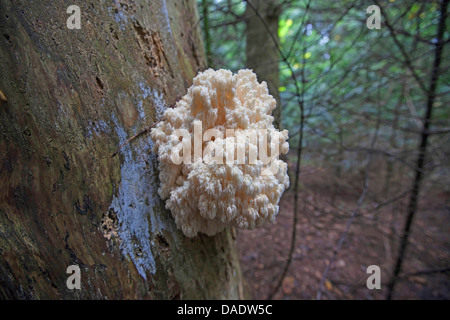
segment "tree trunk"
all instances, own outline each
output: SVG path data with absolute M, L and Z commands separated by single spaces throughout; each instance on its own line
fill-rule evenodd
M 194 1 L 76 1 L 81 10 L 81 29 L 68 29 L 66 22 L 69 17 L 66 0 L 51 1 L 0 0 L 0 56 L 1 70 L 0 89 L 4 96 L 0 100 L 0 298 L 41 299 L 65 299 L 94 298 L 105 299 L 242 298 L 242 280 L 232 229 L 211 237 L 199 236 L 190 240 L 178 231 L 171 216 L 157 194 L 158 181 L 156 156 L 151 152 L 152 143 L 148 134 L 143 135 L 126 145 L 116 157 L 110 158 L 120 144 L 146 126 L 152 124 L 177 97 L 184 94 L 198 71 L 205 68 L 204 54 L 198 26 L 198 16 Z M 67 289 L 68 265 L 78 265 L 81 270 L 81 289 Z
M 279 92 L 280 81 L 279 78 L 279 66 L 280 56 L 275 42 L 279 39 L 278 34 L 280 7 L 278 0 L 252 0 L 251 5 L 247 5 L 245 14 L 247 27 L 246 32 L 246 51 L 247 67 L 252 69 L 257 75 L 259 81 L 266 81 L 271 95 L 277 100 L 277 107 L 272 114 L 274 117 L 274 126 L 281 130 L 281 102 Z
M 210 68 L 214 68 L 212 61 L 211 40 L 209 26 L 208 0 L 202 0 L 203 23 L 203 27 L 205 44 L 206 53 L 207 65 Z

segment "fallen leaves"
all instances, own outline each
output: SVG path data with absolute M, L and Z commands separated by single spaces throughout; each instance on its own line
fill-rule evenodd
M 327 279 L 324 283 L 326 288 L 328 291 L 332 291 L 333 287 L 332 283 L 328 280 Z
M 322 280 L 322 299 L 376 299 L 385 299 L 385 290 L 367 290 L 366 281 L 369 276 L 366 272 L 367 264 L 372 261 L 385 261 L 387 268 L 386 251 L 383 238 L 396 237 L 392 232 L 402 227 L 404 222 L 400 215 L 393 217 L 392 207 L 381 208 L 377 213 L 377 222 L 370 219 L 354 224 L 342 248 L 331 267 L 327 277 L 323 278 L 323 273 L 328 264 L 333 250 L 348 221 L 342 208 L 351 204 L 347 199 L 343 199 L 342 203 L 330 204 L 329 194 L 321 193 L 330 175 L 320 171 L 303 178 L 310 190 L 318 184 L 321 188 L 311 196 L 305 192 L 304 198 L 310 198 L 300 206 L 302 214 L 299 216 L 298 231 L 300 235 L 293 255 L 300 255 L 299 259 L 294 259 L 286 279 L 282 283 L 276 297 L 280 299 L 315 299 Z M 285 261 L 290 238 L 285 236 L 291 232 L 294 193 L 288 192 L 280 201 L 280 213 L 276 223 L 258 232 L 239 230 L 237 243 L 240 250 L 243 271 L 250 284 L 253 296 L 258 299 L 265 299 L 273 285 L 273 281 L 279 279 L 275 275 L 281 274 Z M 430 213 L 437 212 L 444 212 L 445 206 L 436 207 L 439 199 L 447 199 L 447 193 L 439 194 L 439 198 L 425 197 L 422 215 L 418 215 L 417 225 L 419 230 L 410 244 L 417 254 L 417 258 L 407 261 L 405 270 L 412 272 L 427 269 L 434 269 L 442 261 L 448 261 L 444 243 L 448 237 L 444 214 L 438 216 Z M 410 299 L 421 299 L 425 297 L 437 299 L 448 296 L 445 274 L 413 274 L 407 277 L 397 289 L 400 296 Z M 317 222 L 325 224 L 325 228 L 318 230 L 314 227 Z M 319 216 L 315 215 L 317 210 L 323 213 Z M 258 264 L 265 265 L 264 269 L 259 268 Z M 329 214 L 324 213 L 329 207 Z
M 294 277 L 290 276 L 287 276 L 283 281 L 282 285 L 282 289 L 285 295 L 291 295 L 295 286 L 295 281 Z

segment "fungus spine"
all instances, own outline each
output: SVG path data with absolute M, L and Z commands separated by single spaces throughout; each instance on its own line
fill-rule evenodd
M 227 70 L 216 70 L 209 69 L 196 75 L 186 95 L 176 103 L 175 107 L 166 110 L 163 119 L 151 131 L 154 146 L 153 151 L 158 154 L 161 185 L 158 192 L 162 199 L 166 199 L 166 208 L 170 210 L 178 228 L 188 237 L 196 236 L 200 232 L 213 236 L 228 226 L 250 229 L 274 221 L 279 209 L 278 203 L 283 192 L 289 185 L 286 163 L 278 158 L 279 153 L 287 154 L 289 148 L 287 130 L 279 131 L 273 126 L 272 110 L 276 107 L 276 100 L 269 94 L 266 82 L 258 83 L 256 75 L 249 69 L 239 70 L 236 75 Z

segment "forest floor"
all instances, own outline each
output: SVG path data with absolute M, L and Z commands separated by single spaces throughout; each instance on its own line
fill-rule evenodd
M 322 279 L 322 284 L 321 299 L 382 299 L 386 298 L 387 286 L 398 251 L 399 239 L 403 232 L 408 196 L 384 206 L 378 206 L 386 200 L 379 200 L 380 195 L 375 192 L 377 180 L 382 180 L 375 172 L 371 178 L 371 187 L 361 209 L 354 219 L 347 234 L 345 230 L 362 190 L 361 183 L 336 186 L 331 174 L 324 169 L 305 167 L 300 177 L 298 222 L 297 227 L 297 240 L 290 268 L 274 299 L 316 299 Z M 450 214 L 449 193 L 424 187 L 417 214 L 414 221 L 405 260 L 394 294 L 394 299 L 450 299 Z M 242 270 L 253 299 L 267 299 L 278 280 L 285 264 L 291 243 L 294 193 L 291 187 L 280 200 L 280 211 L 275 223 L 259 229 L 238 231 L 237 242 Z M 369 265 L 378 265 L 381 270 L 381 289 L 368 290 L 366 283 L 369 276 L 366 272 Z M 337 253 L 326 277 L 322 278 L 324 271 L 339 241 L 344 233 L 345 239 Z M 396 186 L 400 190 L 407 190 L 408 181 L 404 186 Z M 386 198 L 393 197 L 398 193 L 392 191 Z M 355 177 L 347 181 L 358 181 Z M 392 190 L 395 184 L 390 182 Z

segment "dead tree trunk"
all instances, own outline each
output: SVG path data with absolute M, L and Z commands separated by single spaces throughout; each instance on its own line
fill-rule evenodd
M 149 135 L 144 135 L 125 146 L 114 159 L 111 155 L 122 142 L 159 117 L 165 108 L 185 93 L 195 74 L 206 66 L 198 26 L 198 16 L 194 1 L 73 1 L 81 10 L 81 29 L 69 29 L 65 23 L 71 14 L 67 12 L 67 1 L 57 0 L 48 5 L 46 1 L 2 0 L 0 4 L 0 63 L 1 67 L 0 98 L 0 298 L 41 299 L 106 298 L 110 299 L 157 298 L 242 298 L 241 274 L 232 231 L 228 230 L 213 237 L 199 236 L 189 240 L 177 229 L 171 216 L 157 195 L 157 164 Z M 81 270 L 81 289 L 68 290 L 66 269 L 70 265 L 78 265 Z

